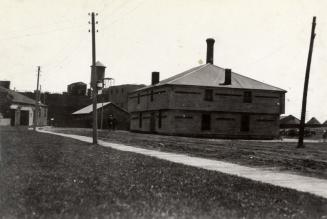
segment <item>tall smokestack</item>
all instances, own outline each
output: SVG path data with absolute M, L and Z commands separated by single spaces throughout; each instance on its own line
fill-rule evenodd
M 213 64 L 214 54 L 214 46 L 215 40 L 213 38 L 209 38 L 206 40 L 207 44 L 207 54 L 206 61 L 207 65 L 208 63 Z
M 151 85 L 153 85 L 158 84 L 160 79 L 159 72 L 152 72 Z

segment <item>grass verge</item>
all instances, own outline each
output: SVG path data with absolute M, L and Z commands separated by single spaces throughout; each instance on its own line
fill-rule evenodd
M 0 215 L 4 218 L 10 217 L 25 218 L 93 218 L 97 217 L 112 218 L 255 218 L 282 218 L 286 217 L 305 218 L 322 218 L 327 215 L 327 200 L 315 196 L 219 173 L 172 163 L 136 154 L 118 151 L 81 142 L 76 140 L 14 128 L 0 128 L 1 155 L 0 192 Z

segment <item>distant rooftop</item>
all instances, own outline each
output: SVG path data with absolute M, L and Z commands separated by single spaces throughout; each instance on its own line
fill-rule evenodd
M 17 92 L 9 89 L 3 88 L 5 87 L 0 86 L 0 92 L 7 92 L 13 97 L 12 102 L 14 103 L 18 103 L 31 105 L 35 105 L 35 100 L 32 99 Z M 40 105 L 43 106 L 47 106 L 41 103 Z

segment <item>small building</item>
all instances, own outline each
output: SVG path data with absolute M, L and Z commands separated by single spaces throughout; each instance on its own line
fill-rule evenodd
M 299 128 L 300 124 L 300 120 L 292 115 L 288 115 L 288 116 L 281 117 L 280 122 L 280 128 L 283 129 L 295 128 Z
M 7 103 L 8 105 L 8 109 L 6 112 L 2 112 L 2 120 L 6 120 L 10 119 L 10 123 L 2 121 L 1 124 L 5 125 L 9 125 L 15 126 L 19 125 L 28 126 L 32 126 L 33 124 L 35 108 L 35 100 L 34 100 L 19 93 L 6 88 L 0 86 L 1 99 L 0 104 L 2 108 L 6 108 Z M 38 121 L 37 124 L 39 126 L 43 126 L 47 125 L 48 119 L 48 109 L 45 104 L 39 103 Z
M 98 128 L 101 128 L 101 120 L 102 118 L 103 129 L 111 128 L 121 130 L 129 130 L 130 115 L 127 111 L 110 102 L 105 102 L 103 103 L 97 103 L 98 121 Z M 73 126 L 77 127 L 81 127 L 88 128 L 92 127 L 93 117 L 93 103 L 77 111 L 72 113 L 74 122 L 73 121 Z
M 70 95 L 81 96 L 85 96 L 87 93 L 87 84 L 82 82 L 74 82 L 76 83 L 69 84 L 67 87 L 67 94 Z
M 320 127 L 321 125 L 321 123 L 314 117 L 313 117 L 304 125 L 307 127 Z
M 70 127 L 72 124 L 72 113 L 83 107 L 92 103 L 92 99 L 87 96 L 71 95 L 56 93 L 52 93 L 46 92 L 40 94 L 40 98 L 48 107 L 48 116 L 51 121 L 49 125 L 60 127 Z M 20 92 L 24 95 L 33 99 L 35 98 L 35 93 L 29 92 Z
M 272 139 L 279 136 L 279 121 L 280 115 L 284 113 L 285 107 L 285 90 L 261 82 L 217 66 L 213 64 L 213 51 L 214 39 L 207 39 L 207 63 L 193 68 L 164 80 L 159 81 L 159 72 L 152 72 L 152 85 L 142 88 L 130 93 L 128 101 L 128 110 L 131 114 L 131 121 L 130 130 L 137 132 L 147 132 L 172 135 L 199 136 L 203 137 Z
M 109 88 L 104 88 L 102 94 L 98 97 L 99 102 L 105 101 L 107 102 L 111 102 L 120 107 L 126 110 L 127 110 L 128 100 L 128 95 L 129 93 L 141 88 L 145 87 L 145 85 L 133 84 L 121 84 L 123 85 L 118 85 L 107 87 Z

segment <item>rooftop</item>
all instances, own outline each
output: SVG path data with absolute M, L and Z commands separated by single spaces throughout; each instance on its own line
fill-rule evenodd
M 227 85 L 223 84 L 225 80 L 225 69 L 212 64 L 206 64 L 191 69 L 161 81 L 157 84 L 148 86 L 144 88 L 138 89 L 140 90 L 152 87 L 169 84 L 176 85 L 183 85 L 206 86 L 215 87 L 234 88 L 247 89 L 270 90 L 274 91 L 287 92 L 282 89 L 253 79 L 239 74 L 234 72 L 231 73 L 231 84 Z
M 0 86 L 0 92 L 7 92 L 13 97 L 12 102 L 14 103 L 18 103 L 31 105 L 35 105 L 35 100 L 32 99 L 17 92 L 9 89 L 3 88 L 5 87 Z M 40 105 L 43 106 L 47 106 L 41 103 Z

